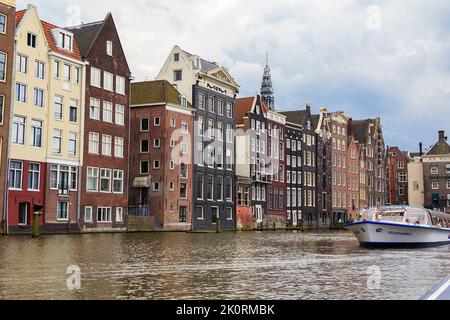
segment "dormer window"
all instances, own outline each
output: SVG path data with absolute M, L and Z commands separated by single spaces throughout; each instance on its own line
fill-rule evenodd
M 60 38 L 60 43 L 62 48 L 69 51 L 72 51 L 72 37 L 69 35 L 62 33 L 61 32 L 59 36 Z
M 56 29 L 52 31 L 53 35 L 58 47 L 65 50 L 70 51 L 74 50 L 73 49 L 73 34 L 64 30 L 60 29 Z
M 112 41 L 107 41 L 106 47 L 107 55 L 109 56 L 113 56 L 113 45 Z

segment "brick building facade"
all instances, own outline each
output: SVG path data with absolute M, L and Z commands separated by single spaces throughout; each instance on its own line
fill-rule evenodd
M 131 110 L 131 139 L 136 142 L 130 146 L 130 189 L 129 194 L 130 214 L 145 216 L 148 210 L 148 215 L 155 217 L 155 230 L 171 230 L 188 231 L 192 230 L 192 217 L 193 207 L 192 200 L 193 184 L 192 145 L 193 147 L 194 109 L 188 104 L 182 106 L 181 96 L 169 82 L 163 80 L 159 81 L 132 83 Z
M 387 150 L 386 160 L 387 196 L 386 203 L 393 205 L 405 205 L 409 204 L 408 195 L 408 166 L 409 158 L 406 152 L 401 151 L 398 147 L 388 147 Z
M 112 15 L 108 14 L 104 20 L 68 28 L 74 35 L 83 58 L 86 63 L 86 80 L 83 139 L 83 160 L 80 186 L 81 190 L 80 205 L 80 228 L 86 232 L 95 231 L 126 230 L 128 203 L 128 178 L 129 136 L 129 103 L 131 74 Z
M 14 55 L 15 16 L 15 0 L 0 0 L 0 166 L 1 170 L 0 175 L 0 231 L 6 231 L 4 223 L 6 219 L 7 207 L 7 185 L 8 153 L 10 122 L 10 114 L 13 95 L 12 94 Z

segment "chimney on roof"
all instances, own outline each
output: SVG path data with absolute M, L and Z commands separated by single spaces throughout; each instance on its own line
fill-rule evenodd
M 312 103 L 308 102 L 306 104 L 306 111 L 309 113 L 311 113 L 311 104 Z
M 419 151 L 420 149 L 419 154 L 421 158 L 423 154 L 423 145 L 421 141 L 419 144 Z
M 445 131 L 444 130 L 440 130 L 439 133 L 439 141 L 441 141 L 446 140 L 445 133 Z

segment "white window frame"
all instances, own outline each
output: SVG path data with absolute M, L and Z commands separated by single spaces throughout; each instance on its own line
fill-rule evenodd
M 105 101 L 103 103 L 103 109 L 102 120 L 105 122 L 109 123 L 113 123 L 113 105 L 111 102 Z
M 105 71 L 103 73 L 103 89 L 112 92 L 114 92 L 114 77 L 112 73 Z
M 98 192 L 99 188 L 99 168 L 97 167 L 87 167 L 86 186 L 86 191 L 89 192 Z M 90 189 L 88 188 L 89 184 L 89 178 L 94 179 L 95 179 L 95 183 L 96 187 L 95 189 Z
M 93 207 L 91 206 L 86 206 L 84 212 L 84 222 L 93 222 Z M 87 215 L 87 211 L 90 211 L 90 219 L 86 219 Z
M 123 154 L 124 148 L 124 138 L 122 137 L 115 137 L 114 140 L 114 156 L 116 157 L 123 158 L 124 156 L 124 152 Z
M 118 104 L 116 104 L 115 109 L 115 124 L 124 126 L 125 124 L 125 106 Z
M 98 87 L 96 88 L 101 88 L 101 70 L 97 68 L 91 67 L 90 76 L 90 82 L 91 86 Z

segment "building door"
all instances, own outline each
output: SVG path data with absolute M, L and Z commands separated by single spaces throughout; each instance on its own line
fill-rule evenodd
M 147 205 L 148 203 L 148 196 L 149 188 L 140 188 L 139 191 L 140 189 L 139 201 L 139 205 Z
M 28 203 L 19 203 L 19 225 L 27 225 L 28 223 Z
M 211 207 L 212 219 L 212 223 L 216 223 L 217 219 L 221 220 L 220 219 L 220 212 L 218 207 Z
M 262 221 L 263 213 L 263 209 L 261 205 L 257 205 L 255 206 L 256 212 L 256 221 L 257 223 L 261 223 Z

